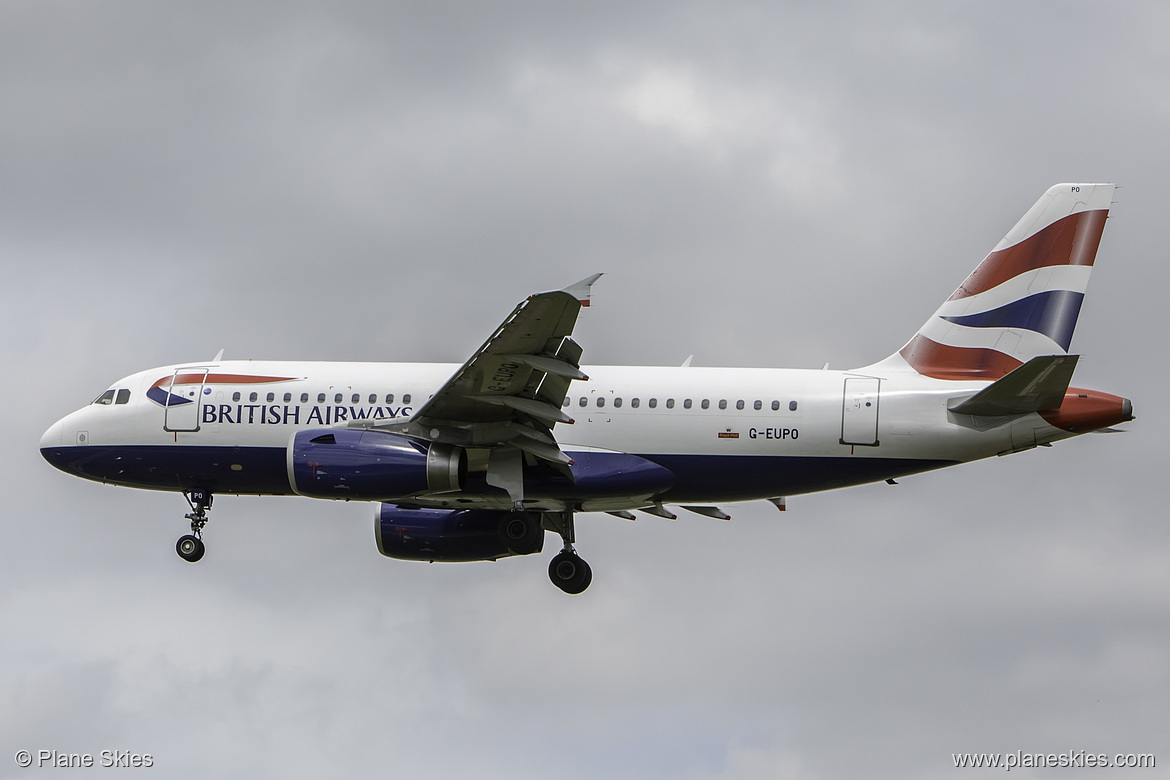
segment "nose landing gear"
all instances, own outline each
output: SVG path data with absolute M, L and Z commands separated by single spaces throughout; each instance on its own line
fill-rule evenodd
M 201 537 L 203 528 L 207 521 L 207 514 L 211 507 L 213 497 L 209 492 L 202 490 L 193 490 L 183 495 L 191 507 L 192 512 L 185 515 L 185 519 L 191 520 L 191 533 L 180 537 L 176 545 L 176 551 L 180 557 L 189 562 L 198 562 L 205 554 L 205 545 Z

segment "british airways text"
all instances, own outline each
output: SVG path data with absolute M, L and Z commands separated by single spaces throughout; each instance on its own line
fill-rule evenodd
M 203 404 L 202 409 L 201 424 L 313 425 L 330 425 L 352 420 L 375 419 L 390 419 L 412 416 L 412 407 L 317 405 L 310 407 L 288 404 Z

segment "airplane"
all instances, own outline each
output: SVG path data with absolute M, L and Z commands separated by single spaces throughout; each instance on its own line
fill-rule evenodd
M 768 500 L 783 511 L 790 496 L 897 478 L 970 461 L 1027 450 L 1133 420 L 1132 401 L 1106 392 L 1069 387 L 1079 357 L 1068 351 L 1114 193 L 1114 184 L 1067 184 L 1050 187 L 903 347 L 877 363 L 850 370 L 672 366 L 580 366 L 583 350 L 571 336 L 598 274 L 562 290 L 535 294 L 520 303 L 464 364 L 233 361 L 217 358 L 150 369 L 122 378 L 91 403 L 51 425 L 40 441 L 40 453 L 54 467 L 78 477 L 121 486 L 183 493 L 191 529 L 175 545 L 179 556 L 194 563 L 205 555 L 203 532 L 215 494 L 289 495 L 376 503 L 374 529 L 378 552 L 392 558 L 423 561 L 481 561 L 542 552 L 546 531 L 559 534 L 563 548 L 550 560 L 549 577 L 564 593 L 581 594 L 592 582 L 592 569 L 575 551 L 577 515 L 599 511 L 634 520 L 636 512 L 675 518 L 674 507 L 725 520 L 724 502 Z

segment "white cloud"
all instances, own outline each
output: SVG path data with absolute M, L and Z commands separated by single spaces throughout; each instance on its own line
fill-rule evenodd
M 789 195 L 808 197 L 832 192 L 838 175 L 835 131 L 825 123 L 814 97 L 789 89 L 783 81 L 774 81 L 765 86 L 744 84 L 727 78 L 719 78 L 686 65 L 609 63 L 607 69 L 618 84 L 615 100 L 622 111 L 640 123 L 682 144 L 688 151 L 715 162 L 759 171 Z

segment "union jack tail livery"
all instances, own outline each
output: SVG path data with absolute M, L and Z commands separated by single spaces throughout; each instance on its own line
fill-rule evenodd
M 899 356 L 920 374 L 939 379 L 998 379 L 1037 356 L 1067 354 L 1110 206 L 1115 185 L 1066 183 L 1052 186 L 1021 219 L 891 361 Z

